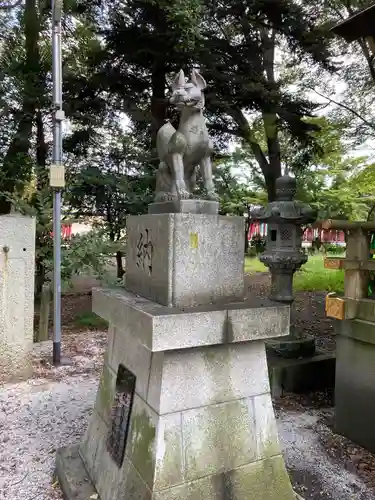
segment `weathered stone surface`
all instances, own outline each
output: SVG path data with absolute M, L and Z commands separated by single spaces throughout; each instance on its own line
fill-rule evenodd
M 79 454 L 79 444 L 58 449 L 56 456 L 56 473 L 61 489 L 66 500 L 87 500 L 94 495 L 96 491 L 89 477 Z
M 227 403 L 189 410 L 182 413 L 182 426 L 185 462 L 185 480 L 190 481 L 209 475 L 219 474 L 256 460 L 256 438 L 254 430 L 255 422 L 252 400 L 238 400 Z
M 277 456 L 266 460 L 259 461 L 226 473 L 211 475 L 192 482 L 188 482 L 172 489 L 158 492 L 152 497 L 156 500 L 201 500 L 205 499 L 220 500 L 224 499 L 233 500 L 292 500 L 301 499 L 293 491 L 281 456 Z
M 236 308 L 228 311 L 228 328 L 230 332 L 228 338 L 234 338 L 238 343 L 242 340 L 248 340 L 249 332 L 253 332 L 252 340 L 259 339 L 265 339 L 274 337 L 275 331 L 277 336 L 285 336 L 289 334 L 290 322 L 290 311 L 288 307 L 281 307 L 269 301 L 265 300 L 260 308 L 258 305 L 258 300 L 254 300 L 255 307 L 251 308 L 251 301 L 247 302 L 245 308 Z
M 123 365 L 135 375 L 136 379 L 136 391 L 142 398 L 146 400 L 150 374 L 151 358 L 151 351 L 135 338 L 134 337 L 129 329 L 115 328 L 115 332 L 113 342 L 113 350 L 110 363 L 111 368 L 117 373 L 119 364 Z
M 135 295 L 124 290 L 102 289 L 93 289 L 93 311 L 123 331 L 130 331 L 134 338 L 154 352 L 210 345 L 244 342 L 264 338 L 268 335 L 274 337 L 285 335 L 285 326 L 289 312 L 289 306 L 275 307 L 275 303 L 267 300 L 255 300 L 219 305 L 205 305 L 187 309 L 181 308 L 169 308 Z M 267 308 L 270 308 L 272 321 L 267 321 L 265 316 Z M 262 326 L 255 320 L 263 317 Z M 243 323 L 238 322 L 242 316 Z M 239 315 L 236 320 L 236 310 Z M 229 322 L 229 315 L 233 318 Z
M 231 500 L 266 500 L 295 500 L 295 494 L 292 488 L 285 466 L 282 456 L 278 455 L 273 457 L 250 464 L 239 468 L 224 475 L 222 479 L 222 489 Z
M 135 395 L 134 398 L 132 413 L 130 421 L 130 427 L 126 451 L 126 455 L 131 463 L 132 463 L 148 486 L 152 487 L 153 483 L 156 459 L 155 453 L 156 441 L 156 435 L 158 427 L 158 416 L 139 396 Z
M 255 395 L 269 392 L 266 357 L 263 342 L 253 342 L 244 344 L 222 345 L 186 350 L 169 351 L 164 354 L 153 355 L 151 373 L 147 401 L 158 413 L 163 414 L 245 398 Z
M 159 418 L 157 435 L 155 453 L 156 451 L 156 463 L 153 489 L 158 490 L 168 488 L 183 483 L 185 474 L 184 466 L 183 447 L 182 436 L 181 413 L 172 413 L 174 414 L 164 415 Z
M 35 240 L 35 219 L 17 214 L 0 216 L 0 345 L 0 367 L 4 373 L 8 375 L 9 380 L 21 379 L 30 376 L 32 370 L 31 361 L 31 353 L 33 346 L 34 296 Z
M 177 486 L 152 493 L 146 485 L 134 467 L 127 461 L 119 481 L 115 499 L 120 500 L 220 500 L 224 499 L 234 500 L 304 500 L 293 492 L 280 455 L 235 470 L 228 473 L 208 476 L 192 482 L 186 482 Z M 56 460 L 56 473 L 66 500 L 87 500 L 96 493 L 78 453 L 78 446 L 72 446 L 58 450 Z M 104 500 L 100 496 L 98 500 Z
M 217 215 L 219 210 L 219 203 L 214 201 L 205 200 L 199 199 L 177 199 L 170 201 L 153 203 L 148 206 L 148 213 L 151 214 L 183 213 L 204 214 L 213 215 Z
M 108 428 L 94 408 L 93 414 L 92 414 L 86 431 L 83 437 L 83 439 L 79 447 L 79 453 L 92 480 L 95 482 L 96 478 L 95 469 L 95 461 L 97 456 L 97 452 L 102 433 L 108 433 Z
M 357 320 L 346 320 L 342 321 L 337 325 L 337 329 L 341 336 L 351 338 L 358 341 L 375 345 L 375 324 L 374 322 L 356 319 Z
M 335 406 L 335 430 L 370 451 L 375 452 L 375 430 L 374 426 L 375 402 L 375 343 L 358 340 L 366 337 L 366 332 L 363 328 L 363 322 L 355 320 L 342 322 L 341 332 L 350 326 L 350 336 L 337 335 L 336 361 Z M 354 333 L 357 327 L 359 328 L 358 334 Z
M 224 217 L 215 215 L 193 214 L 179 214 L 129 216 L 127 224 L 128 239 L 127 248 L 127 270 L 125 282 L 128 290 L 153 300 L 166 306 L 191 307 L 198 305 L 237 300 L 242 300 L 244 296 L 244 258 L 243 254 L 244 242 L 244 220 L 240 217 Z
M 275 417 L 270 395 L 268 393 L 256 396 L 253 399 L 255 422 L 255 430 L 257 450 L 257 457 L 260 459 L 268 458 L 282 453 L 279 442 Z
M 111 413 L 112 405 L 114 399 L 116 382 L 116 373 L 106 364 L 104 364 L 97 395 L 96 406 L 95 405 L 96 410 L 108 426 L 109 425 Z

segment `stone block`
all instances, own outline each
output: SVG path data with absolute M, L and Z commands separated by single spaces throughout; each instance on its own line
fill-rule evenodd
M 79 444 L 58 449 L 56 456 L 56 474 L 65 500 L 86 500 L 93 497 L 97 492 L 88 475 L 79 453 Z
M 348 320 L 337 322 L 336 327 L 337 331 L 341 336 L 351 338 L 358 341 L 368 343 L 375 344 L 375 323 L 367 320 L 355 319 L 357 320 Z
M 145 484 L 135 468 L 127 461 L 116 492 L 112 498 L 119 500 L 218 500 L 226 499 L 235 500 L 304 500 L 293 492 L 281 456 L 277 456 L 267 460 L 261 461 L 242 467 L 230 472 L 206 477 L 152 493 Z M 58 450 L 56 460 L 56 472 L 65 500 L 87 500 L 94 497 L 97 492 L 89 478 L 78 453 L 78 446 L 70 446 Z
M 225 497 L 219 495 L 221 494 L 217 487 L 217 483 L 215 480 L 215 476 L 210 476 L 205 477 L 194 481 L 184 483 L 178 486 L 160 491 L 155 492 L 153 500 L 215 500 L 220 500 Z
M 305 393 L 318 390 L 333 389 L 335 385 L 335 373 L 336 359 L 334 354 L 324 352 L 318 350 L 312 357 L 301 359 L 284 358 L 275 354 L 271 351 L 267 352 L 269 375 L 272 396 L 279 397 L 285 392 L 300 393 Z
M 31 373 L 31 353 L 33 346 L 34 296 L 35 239 L 35 219 L 15 214 L 0 216 L 0 349 L 0 369 L 8 380 L 27 378 Z
M 289 334 L 290 324 L 290 311 L 289 307 L 281 307 L 267 299 L 261 301 L 253 298 L 247 301 L 240 307 L 228 308 L 228 335 L 229 339 L 235 339 L 237 342 L 249 340 L 249 332 L 252 332 L 252 340 L 272 338 L 276 336 L 285 336 Z
M 125 283 L 128 290 L 170 307 L 192 307 L 198 305 L 225 302 L 232 300 L 242 300 L 244 296 L 244 221 L 242 217 L 225 217 L 214 215 L 177 213 L 171 214 L 133 216 L 128 217 L 127 226 L 128 241 L 127 246 L 127 269 Z
M 370 451 L 375 453 L 375 430 L 374 426 L 375 406 L 375 344 L 355 339 L 353 331 L 360 322 L 354 320 L 350 326 L 354 337 L 338 335 L 336 342 L 336 372 L 335 395 L 335 431 L 347 437 L 354 442 Z M 358 328 L 362 329 L 362 325 Z
M 256 460 L 256 438 L 254 430 L 255 418 L 251 400 L 238 400 L 222 404 L 189 410 L 182 413 L 183 448 L 185 461 L 185 481 L 190 481 L 210 475 L 217 475 Z
M 220 482 L 227 498 L 235 500 L 295 500 L 296 496 L 293 490 L 281 454 L 267 459 L 255 462 L 239 468 L 224 475 L 220 478 Z
M 126 474 L 124 474 L 123 478 L 119 486 L 117 496 L 112 498 L 118 500 L 152 500 L 153 496 L 151 491 L 146 484 L 136 469 L 129 460 L 125 458 L 126 470 Z
M 151 351 L 136 339 L 128 329 L 123 329 L 115 327 L 113 343 L 112 354 L 108 363 L 116 374 L 120 364 L 124 365 L 129 370 L 136 376 L 136 391 L 142 398 L 146 400 L 150 373 L 151 357 Z
M 180 412 L 159 417 L 155 451 L 156 453 L 156 463 L 154 481 L 153 487 L 154 491 L 163 489 L 183 483 L 185 474 L 184 465 L 182 434 L 182 421 Z
M 221 345 L 185 350 L 169 351 L 164 354 L 159 353 L 153 355 L 147 402 L 159 413 L 163 414 L 240 399 L 269 392 L 268 372 L 263 342 L 251 342 L 243 344 Z
M 269 336 L 274 337 L 285 335 L 285 328 L 288 323 L 289 307 L 265 300 L 255 300 L 217 305 L 207 305 L 190 308 L 169 308 L 121 289 L 93 289 L 93 311 L 114 326 L 124 331 L 129 331 L 131 335 L 153 352 L 179 349 L 202 346 L 252 341 Z M 265 319 L 269 308 L 273 324 Z M 256 318 L 263 319 L 263 326 L 259 324 Z
M 104 364 L 102 374 L 100 379 L 99 388 L 97 394 L 96 404 L 95 406 L 96 410 L 104 421 L 109 425 L 113 401 L 114 400 L 116 385 L 116 378 L 117 374 L 106 364 Z
M 281 448 L 279 442 L 275 417 L 271 398 L 269 393 L 253 397 L 255 424 L 255 430 L 257 449 L 257 457 L 260 459 L 265 459 L 277 455 L 281 453 Z
M 116 332 L 116 328 L 112 323 L 108 328 L 107 341 L 107 345 L 106 350 L 104 356 L 104 363 L 107 363 L 111 367 L 110 362 L 112 358 L 113 352 L 113 345 Z
M 101 436 L 101 432 L 108 432 L 108 429 L 103 426 L 104 423 L 101 418 L 98 414 L 94 408 L 94 410 L 89 421 L 89 424 L 83 437 L 83 439 L 79 447 L 79 451 L 80 455 L 91 478 L 95 481 L 95 463 L 99 441 Z
M 158 426 L 158 416 L 140 397 L 135 394 L 130 422 L 129 432 L 125 454 L 136 469 L 146 484 L 152 488 L 154 478 L 156 458 L 156 434 Z

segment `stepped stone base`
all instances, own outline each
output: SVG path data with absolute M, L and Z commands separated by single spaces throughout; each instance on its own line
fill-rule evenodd
M 58 479 L 63 488 L 77 491 L 77 487 L 67 486 L 80 459 L 101 500 L 223 500 L 294 500 L 295 496 L 282 458 L 270 393 L 264 339 L 286 334 L 289 328 L 289 308 L 266 300 L 227 304 L 221 307 L 203 306 L 186 310 L 168 308 L 125 291 L 93 290 L 93 310 L 110 323 L 107 353 L 94 411 L 89 426 L 79 449 L 79 458 L 75 447 L 59 451 L 57 462 Z M 117 436 L 125 436 L 124 453 L 115 455 L 108 443 L 115 421 L 113 409 L 118 392 L 119 367 L 125 367 L 135 384 L 128 423 Z M 87 495 L 88 481 L 80 482 Z
M 243 301 L 244 218 L 190 213 L 170 213 L 128 217 L 128 227 L 126 290 L 93 290 L 93 311 L 109 323 L 108 345 L 95 406 L 88 428 L 79 447 L 79 458 L 75 449 L 60 450 L 56 467 L 63 489 L 72 481 L 72 471 L 84 468 L 101 500 L 296 500 L 282 457 L 270 393 L 264 340 L 286 335 L 289 331 L 290 307 L 265 300 Z M 72 490 L 78 496 L 83 488 L 87 494 L 88 482 L 82 479 Z

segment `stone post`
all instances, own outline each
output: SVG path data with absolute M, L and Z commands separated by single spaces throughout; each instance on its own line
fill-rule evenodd
M 0 370 L 3 377 L 8 380 L 27 378 L 31 373 L 32 369 L 31 362 L 31 354 L 33 343 L 34 304 L 34 291 L 35 241 L 35 219 L 17 214 L 0 216 Z

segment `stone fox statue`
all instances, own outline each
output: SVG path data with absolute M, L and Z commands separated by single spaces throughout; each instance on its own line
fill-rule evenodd
M 180 199 L 187 199 L 192 197 L 196 184 L 196 174 L 199 165 L 208 201 L 218 199 L 214 186 L 212 176 L 211 156 L 213 145 L 209 137 L 203 113 L 204 103 L 203 91 L 207 85 L 204 79 L 195 69 L 191 74 L 190 81 L 186 82 L 184 72 L 181 70 L 172 84 L 172 94 L 170 102 L 178 108 L 181 113 L 178 131 L 168 122 L 161 127 L 157 135 L 157 150 L 160 161 L 156 179 L 156 202 Z

